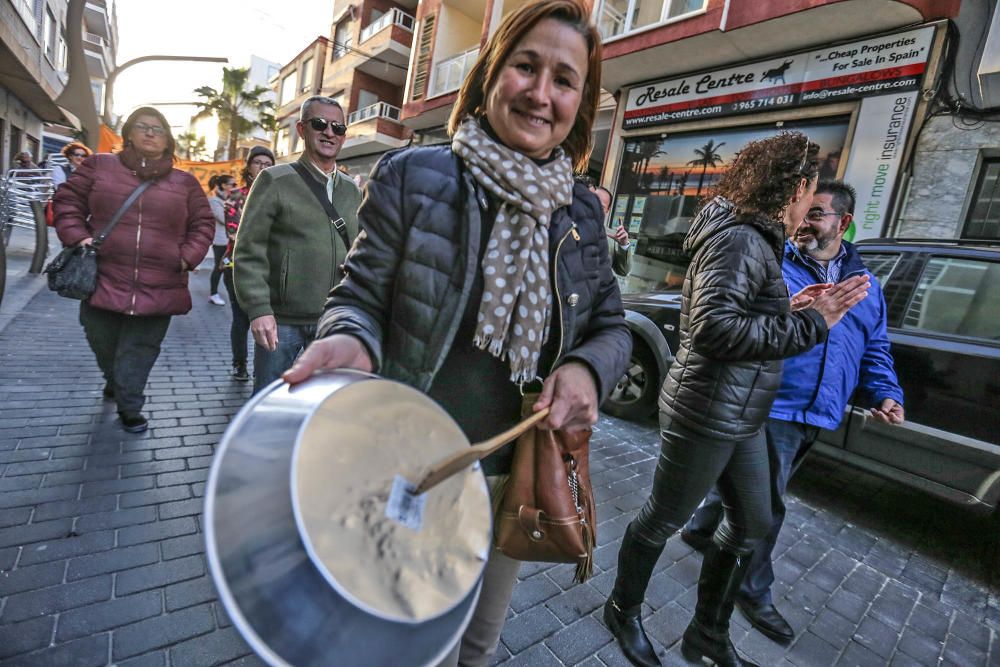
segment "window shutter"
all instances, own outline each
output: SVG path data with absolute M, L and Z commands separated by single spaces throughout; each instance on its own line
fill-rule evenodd
M 418 53 L 416 61 L 414 74 L 412 100 L 419 100 L 423 98 L 426 92 L 430 68 L 430 64 L 433 42 L 433 30 L 435 22 L 435 15 L 431 14 L 423 19 L 418 42 Z

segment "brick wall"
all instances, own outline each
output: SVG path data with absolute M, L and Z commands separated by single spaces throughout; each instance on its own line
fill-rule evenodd
M 356 71 L 350 87 L 349 107 L 351 111 L 357 110 L 357 104 L 360 90 L 364 89 L 378 96 L 379 100 L 396 106 L 401 106 L 403 95 L 403 87 L 382 80 L 360 71 Z

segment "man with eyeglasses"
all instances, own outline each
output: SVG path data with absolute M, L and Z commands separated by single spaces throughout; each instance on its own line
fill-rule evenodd
M 251 332 L 255 341 L 254 372 L 254 393 L 278 378 L 315 336 L 316 324 L 328 294 L 341 277 L 340 267 L 358 231 L 357 213 L 362 194 L 351 179 L 338 171 L 336 159 L 346 138 L 345 114 L 339 103 L 327 96 L 312 96 L 302 104 L 296 126 L 304 151 L 296 162 L 277 165 L 262 171 L 253 183 L 245 203 L 233 253 L 235 289 L 240 305 L 251 320 Z
M 826 342 L 784 362 L 782 381 L 765 427 L 771 476 L 772 524 L 771 531 L 757 546 L 735 603 L 754 627 L 777 643 L 790 644 L 795 632 L 774 605 L 770 589 L 774 579 L 772 555 L 785 515 L 784 495 L 789 480 L 817 438 L 820 429 L 837 429 L 855 387 L 860 387 L 871 408 L 869 413 L 875 421 L 895 425 L 904 422 L 903 397 L 894 369 L 886 327 L 886 305 L 879 283 L 864 265 L 857 250 L 842 238 L 852 222 L 856 196 L 854 188 L 840 181 L 821 181 L 817 187 L 812 206 L 785 244 L 782 272 L 792 298 L 792 310 L 807 307 L 819 292 L 860 273 L 867 273 L 871 284 L 866 298 L 847 312 L 837 327 L 832 327 Z M 682 539 L 699 552 L 710 544 L 723 512 L 719 493 L 713 489 L 681 532 Z

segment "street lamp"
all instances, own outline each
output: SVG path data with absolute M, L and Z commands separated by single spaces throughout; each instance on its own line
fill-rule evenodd
M 110 72 L 105 83 L 105 89 L 103 119 L 104 124 L 110 127 L 112 123 L 113 89 L 116 78 L 122 71 L 134 65 L 150 61 L 184 61 L 229 63 L 228 58 L 222 57 L 188 56 L 149 55 L 140 57 L 127 61 Z
M 86 0 L 68 0 L 66 23 L 67 29 L 67 69 L 68 79 L 62 91 L 56 100 L 56 104 L 76 116 L 86 144 L 92 149 L 97 149 L 100 131 L 100 119 L 94 102 L 89 72 L 87 68 L 82 38 Z M 201 57 L 197 56 L 170 56 L 152 55 L 131 60 L 117 67 L 108 74 L 103 113 L 104 121 L 110 126 L 114 80 L 121 71 L 138 63 L 153 60 L 229 62 L 226 58 Z

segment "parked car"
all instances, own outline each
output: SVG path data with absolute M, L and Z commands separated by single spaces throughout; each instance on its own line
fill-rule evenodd
M 822 431 L 814 451 L 966 507 L 988 511 L 1000 506 L 1000 242 L 878 239 L 856 244 L 866 264 L 881 283 L 887 303 L 889 332 L 897 374 L 904 391 L 907 422 L 900 426 L 886 426 L 868 417 L 866 406 L 850 405 L 840 426 L 834 431 Z M 677 347 L 680 291 L 625 296 L 626 317 L 634 338 L 632 365 L 602 409 L 612 415 L 632 420 L 653 414 L 659 389 Z

